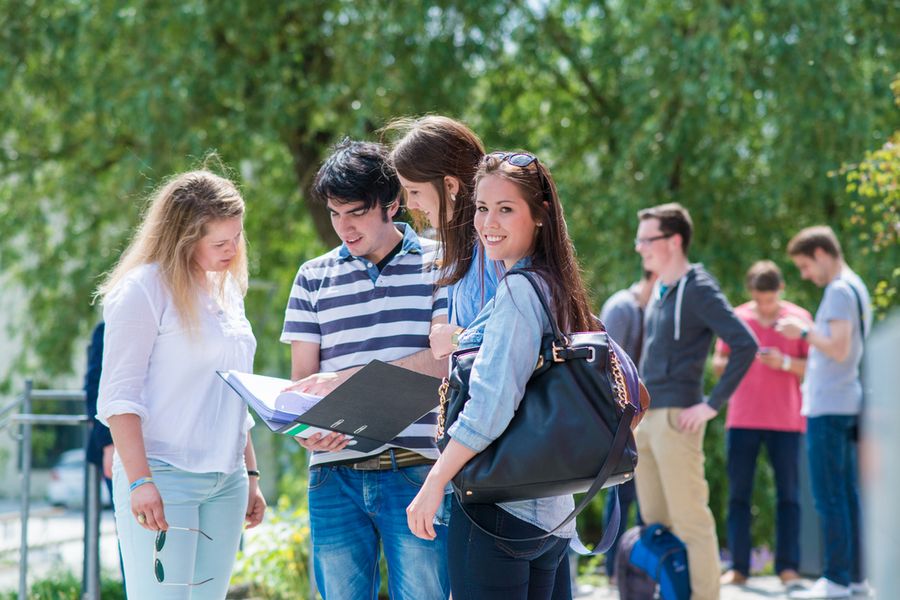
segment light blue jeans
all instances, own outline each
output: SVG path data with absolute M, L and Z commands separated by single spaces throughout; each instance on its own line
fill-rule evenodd
M 128 600 L 223 599 L 226 594 L 242 531 L 248 499 L 248 479 L 245 469 L 241 468 L 231 474 L 186 472 L 158 460 L 150 459 L 149 463 L 155 485 L 163 498 L 165 517 L 170 527 L 198 528 L 211 537 L 212 542 L 194 532 L 170 530 L 158 557 L 164 567 L 166 583 L 198 582 L 213 577 L 212 581 L 195 587 L 159 585 L 154 572 L 153 556 L 156 533 L 143 528 L 137 522 L 131 508 L 129 482 L 121 463 L 116 459 L 113 468 L 113 481 L 116 524 L 126 578 Z
M 326 466 L 311 467 L 309 479 L 309 504 L 315 575 L 320 592 L 325 600 L 363 600 L 376 598 L 380 584 L 379 561 L 380 555 L 379 540 L 383 546 L 388 569 L 389 596 L 394 600 L 439 600 L 448 598 L 450 589 L 447 565 L 447 523 L 449 500 L 447 495 L 436 519 L 435 531 L 438 537 L 433 541 L 417 538 L 410 531 L 407 522 L 406 509 L 421 487 L 432 465 L 413 466 L 381 471 L 356 471 L 348 467 Z

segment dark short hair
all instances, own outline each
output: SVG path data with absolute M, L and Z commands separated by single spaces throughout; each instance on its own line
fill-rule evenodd
M 345 139 L 336 145 L 332 154 L 322 165 L 316 175 L 311 188 L 312 196 L 315 201 L 326 204 L 329 199 L 342 204 L 362 201 L 367 211 L 379 206 L 386 221 L 388 209 L 399 197 L 400 185 L 396 172 L 389 164 L 387 148 L 382 144 Z
M 688 210 L 679 203 L 668 203 L 640 210 L 637 214 L 640 221 L 651 219 L 659 220 L 660 231 L 667 236 L 677 234 L 681 236 L 683 253 L 687 253 L 692 238 L 693 224 Z
M 820 248 L 828 254 L 835 258 L 841 258 L 842 254 L 841 247 L 833 230 L 828 225 L 818 225 L 805 228 L 796 234 L 788 243 L 787 250 L 789 256 L 796 256 L 801 255 L 813 258 L 815 255 L 815 249 Z
M 747 272 L 745 281 L 747 289 L 751 291 L 766 292 L 771 292 L 780 290 L 783 283 L 783 279 L 781 271 L 775 263 L 769 260 L 760 260 L 753 264 Z

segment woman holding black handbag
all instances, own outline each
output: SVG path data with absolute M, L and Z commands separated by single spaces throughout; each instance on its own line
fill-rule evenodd
M 496 294 L 459 338 L 459 349 L 480 347 L 469 377 L 469 400 L 447 433 L 451 438 L 418 495 L 407 509 L 409 526 L 414 534 L 425 539 L 434 539 L 433 518 L 443 498 L 445 487 L 471 459 L 486 448 L 506 430 L 520 403 L 539 356 L 542 338 L 554 330 L 536 289 L 522 273 L 510 273 L 499 283 Z M 589 331 L 597 328 L 567 230 L 557 192 L 549 171 L 530 153 L 492 153 L 485 157 L 476 176 L 476 206 L 475 227 L 489 259 L 502 261 L 508 270 L 524 270 L 535 276 L 559 326 L 565 331 Z M 465 513 L 455 498 L 450 521 L 449 553 L 452 596 L 458 600 L 470 598 L 558 598 L 571 596 L 566 550 L 576 530 L 572 521 L 549 537 L 528 541 L 500 541 L 488 533 L 510 538 L 533 538 L 553 530 L 574 508 L 571 494 L 496 504 L 466 504 Z M 541 430 L 534 431 L 535 444 L 540 444 Z

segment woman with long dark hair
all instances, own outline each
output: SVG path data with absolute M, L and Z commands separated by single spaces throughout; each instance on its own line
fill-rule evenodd
M 474 177 L 484 155 L 484 147 L 477 135 L 463 123 L 443 116 L 427 116 L 417 119 L 399 119 L 388 125 L 385 131 L 399 131 L 404 134 L 393 146 L 390 159 L 397 172 L 406 197 L 407 207 L 423 214 L 437 234 L 442 246 L 442 276 L 437 285 L 448 286 L 448 324 L 434 326 L 430 336 L 432 352 L 439 358 L 449 355 L 457 346 L 458 336 L 476 316 L 487 301 L 493 297 L 502 265 L 487 260 L 474 228 L 475 205 L 473 201 Z
M 419 537 L 434 538 L 433 517 L 442 500 L 446 486 L 462 467 L 504 432 L 517 409 L 538 358 L 542 336 L 553 330 L 536 291 L 523 275 L 512 273 L 502 279 L 493 298 L 459 337 L 459 348 L 480 347 L 469 379 L 469 400 L 448 433 L 451 439 L 407 512 L 410 529 Z M 563 211 L 552 176 L 532 153 L 493 153 L 484 158 L 476 174 L 474 226 L 490 260 L 502 261 L 507 270 L 522 269 L 535 274 L 560 326 L 565 331 L 586 331 L 596 329 L 597 323 L 590 311 L 588 297 L 563 216 Z M 454 498 L 451 514 L 448 547 L 452 596 L 456 599 L 567 597 L 571 594 L 566 553 L 570 540 L 575 534 L 574 522 L 540 541 L 500 542 L 474 525 Z M 496 504 L 468 505 L 466 510 L 480 524 L 497 535 L 512 538 L 535 537 L 552 530 L 572 511 L 574 503 L 571 495 Z

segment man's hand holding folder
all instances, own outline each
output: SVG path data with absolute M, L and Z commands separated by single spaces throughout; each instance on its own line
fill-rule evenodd
M 295 382 L 283 391 L 288 392 L 292 391 L 321 396 L 326 396 L 347 380 L 352 375 L 359 371 L 359 368 L 353 368 L 340 372 L 324 372 L 316 373 Z M 317 433 L 305 439 L 300 437 L 295 438 L 300 445 L 309 451 L 323 451 L 334 452 L 342 450 L 348 446 L 351 438 L 339 433 L 333 432 L 327 434 Z

